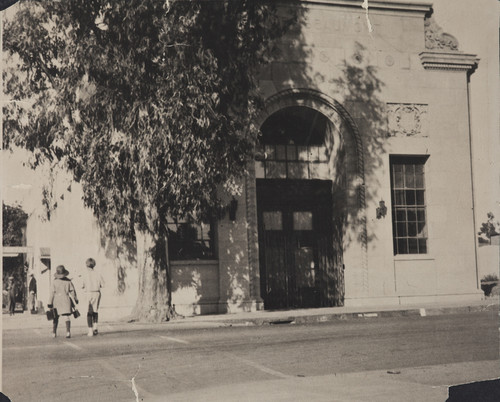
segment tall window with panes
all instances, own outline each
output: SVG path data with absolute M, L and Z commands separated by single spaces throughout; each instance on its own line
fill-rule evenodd
M 428 250 L 428 240 L 426 210 L 425 179 L 424 168 L 427 156 L 391 156 L 390 160 L 393 234 L 394 254 L 427 254 Z

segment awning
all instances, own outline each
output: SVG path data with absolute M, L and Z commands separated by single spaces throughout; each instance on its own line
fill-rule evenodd
M 51 254 L 50 251 L 50 247 L 41 247 L 40 250 L 40 258 L 50 258 Z

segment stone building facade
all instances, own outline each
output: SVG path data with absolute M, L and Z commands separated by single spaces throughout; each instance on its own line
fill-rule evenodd
M 353 0 L 303 0 L 299 23 L 281 43 L 281 55 L 258 77 L 265 107 L 257 122 L 263 132 L 241 194 L 233 200 L 230 210 L 219 221 L 196 226 L 172 221 L 171 231 L 177 236 L 171 252 L 172 301 L 178 313 L 186 315 L 287 308 L 392 304 L 481 299 L 476 259 L 469 115 L 469 77 L 478 65 L 477 56 L 460 52 L 456 38 L 442 31 L 433 16 L 429 2 L 370 1 L 368 10 Z M 137 275 L 131 262 L 119 260 L 119 247 L 103 249 L 95 240 L 99 233 L 90 215 L 80 221 L 81 234 L 51 242 L 51 259 L 82 267 L 87 254 L 94 254 L 108 283 L 102 307 L 125 314 L 131 309 L 137 293 Z M 62 225 L 72 218 L 63 211 L 78 207 L 78 201 L 71 207 L 68 196 L 51 225 Z M 81 244 L 89 245 L 83 256 Z

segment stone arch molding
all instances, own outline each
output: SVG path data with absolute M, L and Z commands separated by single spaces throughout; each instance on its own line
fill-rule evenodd
M 263 110 L 257 117 L 256 124 L 260 127 L 270 115 L 284 108 L 294 106 L 302 106 L 311 108 L 325 115 L 331 122 L 340 140 L 344 142 L 347 154 L 345 162 L 347 173 L 346 193 L 347 197 L 347 209 L 350 216 L 352 211 L 356 211 L 347 224 L 356 227 L 356 239 L 361 247 L 361 259 L 356 264 L 361 270 L 360 284 L 365 292 L 368 292 L 367 232 L 366 223 L 366 205 L 364 171 L 364 158 L 363 145 L 359 130 L 353 119 L 344 107 L 336 100 L 316 90 L 304 88 L 294 88 L 279 92 L 271 96 L 265 101 Z

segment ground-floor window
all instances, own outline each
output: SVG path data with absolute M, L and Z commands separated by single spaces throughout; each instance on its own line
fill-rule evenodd
M 394 254 L 426 254 L 428 251 L 428 239 L 426 219 L 426 204 L 425 189 L 424 166 L 428 156 L 391 156 L 390 160 L 393 234 Z
M 168 223 L 168 242 L 169 256 L 170 260 L 185 260 L 208 259 L 216 259 L 215 246 L 214 242 L 215 240 L 214 230 L 215 224 L 212 222 L 200 223 L 196 223 L 189 219 L 179 220 L 171 220 Z

